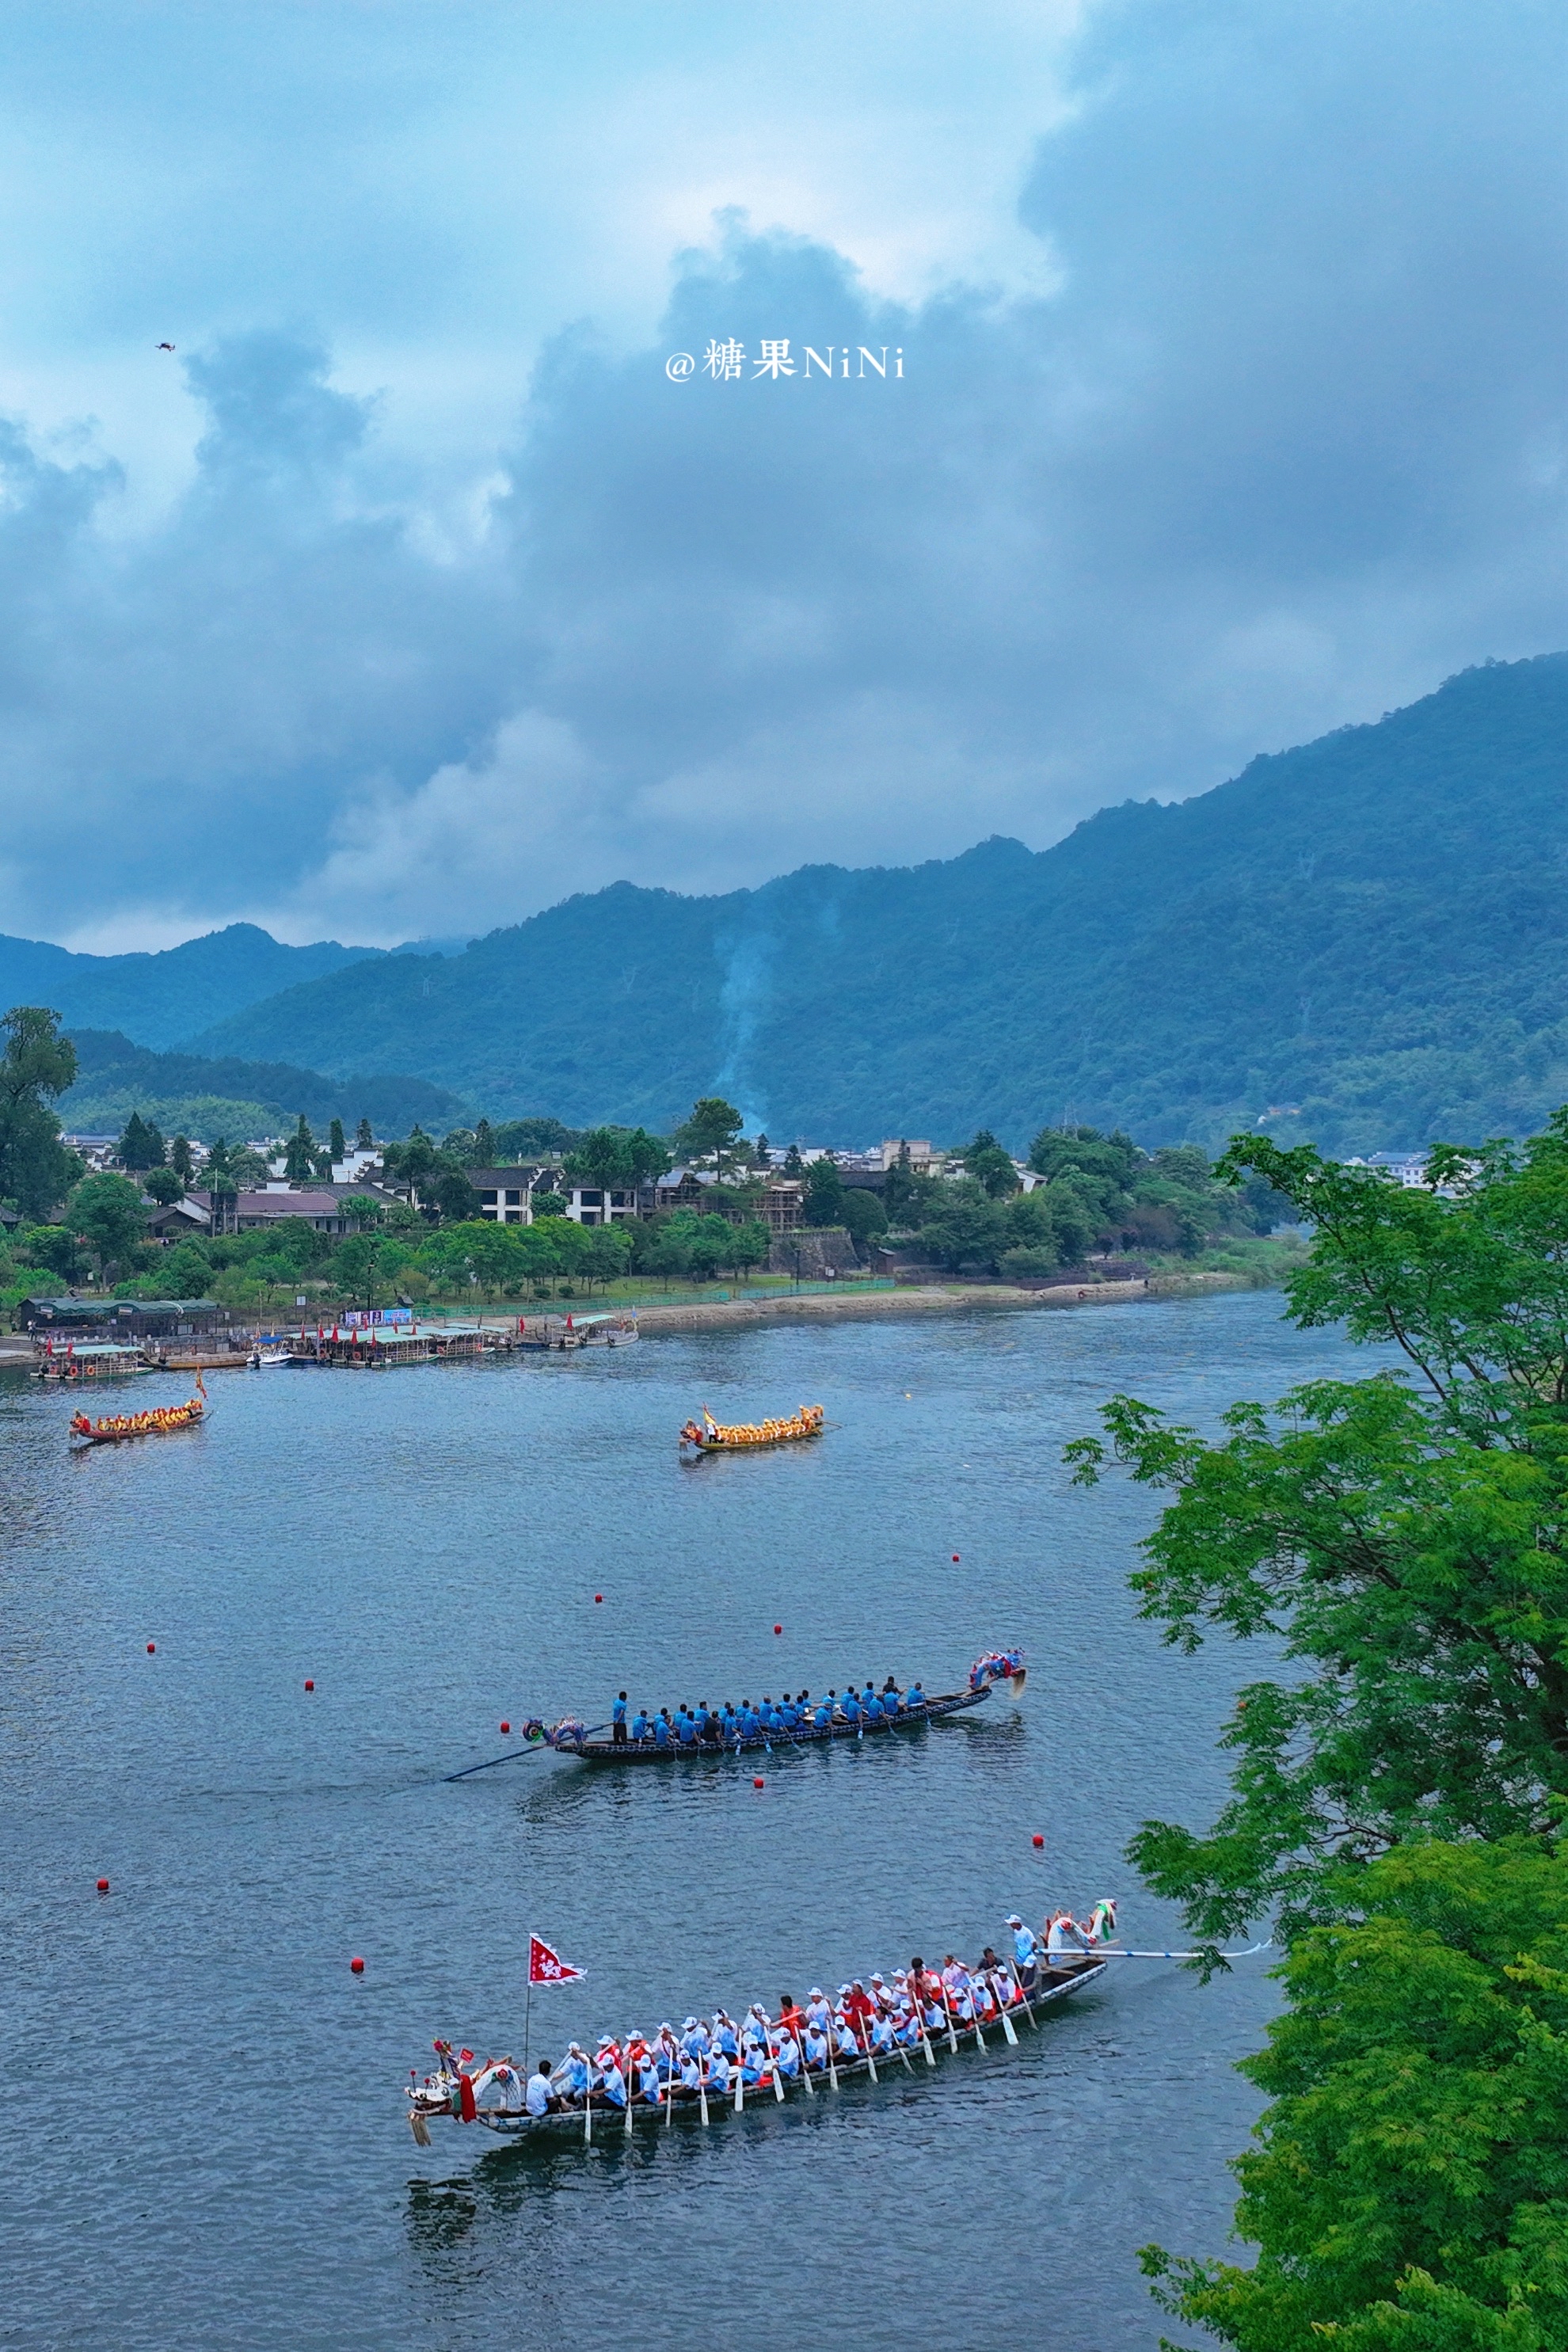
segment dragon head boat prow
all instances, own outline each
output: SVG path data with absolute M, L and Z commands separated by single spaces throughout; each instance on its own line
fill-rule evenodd
M 993 1682 L 1006 1681 L 1015 1698 L 1022 1694 L 1026 1681 L 1026 1668 L 1022 1649 L 1014 1648 L 1004 1651 L 987 1654 L 974 1662 L 970 1670 L 969 1685 L 972 1690 L 978 1691 Z

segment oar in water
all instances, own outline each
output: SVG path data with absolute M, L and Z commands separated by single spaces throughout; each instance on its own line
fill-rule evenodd
M 985 1981 L 989 1986 L 996 2002 L 999 2017 L 1005 2039 L 1010 2045 L 1017 2046 L 1017 2037 L 1009 2017 L 1004 1994 L 996 1981 L 997 1970 L 985 1971 Z
M 636 2038 L 635 2032 L 628 2032 L 625 2039 L 623 2070 L 626 2092 L 626 2111 L 624 2129 L 624 2137 L 629 2140 L 633 2135 L 633 2104 L 636 2094 L 635 2063 L 632 2054 L 633 2043 Z
M 955 2023 L 944 1972 L 940 1969 L 935 1972 L 942 1990 L 942 2005 L 947 2017 L 950 2054 L 957 2055 L 959 2045 Z
M 700 2124 L 705 2128 L 709 2127 L 710 2118 L 705 2074 L 706 2053 L 699 2050 L 695 2054 L 698 2075 L 698 2085 Z
M 510 1749 L 499 1757 L 482 1761 L 444 1777 L 445 1781 L 454 1782 L 496 1766 L 549 1752 L 556 1752 L 548 1741 L 542 1739 L 521 1747 Z M 583 1736 L 585 1740 L 610 1727 L 606 1723 L 586 1728 Z

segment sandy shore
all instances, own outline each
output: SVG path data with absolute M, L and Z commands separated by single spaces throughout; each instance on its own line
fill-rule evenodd
M 913 1285 L 892 1291 L 806 1294 L 645 1307 L 637 1312 L 641 1334 L 755 1326 L 784 1320 L 865 1318 L 1000 1308 L 1009 1309 L 1122 1305 L 1251 1286 L 1242 1277 L 1220 1273 L 1194 1273 L 1083 1286 L 1068 1286 L 1026 1289 L 1002 1284 Z

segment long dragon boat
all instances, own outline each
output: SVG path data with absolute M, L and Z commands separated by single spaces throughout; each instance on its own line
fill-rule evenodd
M 526 2067 L 507 2057 L 477 2062 L 473 2052 L 437 2041 L 437 2068 L 420 2081 L 413 2075 L 403 2090 L 412 2135 L 420 2147 L 430 2147 L 429 2123 L 439 2118 L 479 2126 L 500 2137 L 558 2145 L 563 2140 L 631 2143 L 639 2129 L 668 2129 L 677 2119 L 703 2126 L 744 2112 L 747 2100 L 783 2105 L 832 2095 L 850 2083 L 921 2075 L 968 2050 L 1020 2050 L 1041 2009 L 1088 1988 L 1108 1973 L 1109 1958 L 1091 1952 L 1033 1969 L 1027 1989 L 1009 1971 L 998 1972 L 994 2001 L 981 2015 L 961 2018 L 950 2010 L 938 2023 L 927 2019 L 889 2047 L 864 2047 L 853 2057 L 836 2051 L 833 2060 L 807 2063 L 799 2013 L 766 2022 L 766 2051 L 758 2078 L 749 2084 L 738 2067 L 723 2091 L 668 2078 L 649 2095 L 623 2076 L 626 2095 L 618 2101 L 596 2093 L 590 2073 L 587 2090 L 538 2116 L 525 2109 Z M 624 2053 L 616 2044 L 616 2065 L 636 2048 L 656 2053 L 659 2044 L 627 2036 Z
M 145 1436 L 167 1433 L 198 1425 L 205 1414 L 205 1387 L 198 1372 L 195 1393 L 183 1405 L 154 1408 L 133 1414 L 105 1416 L 94 1421 L 79 1410 L 69 1423 L 71 1443 L 78 1446 L 114 1444 Z
M 701 1422 L 689 1421 L 679 1434 L 679 1454 L 683 1462 L 695 1462 L 713 1454 L 750 1450 L 804 1441 L 819 1435 L 825 1426 L 825 1407 L 806 1404 L 791 1415 L 748 1424 L 723 1424 L 717 1422 L 704 1405 Z
M 519 1726 L 523 1746 L 446 1776 L 453 1781 L 545 1748 L 569 1758 L 597 1766 L 626 1766 L 704 1759 L 820 1746 L 835 1741 L 889 1738 L 987 1702 L 1000 1682 L 1016 1699 L 1025 1690 L 1027 1670 L 1020 1649 L 988 1654 L 973 1663 L 964 1688 L 933 1696 L 911 1706 L 900 1699 L 897 1714 L 853 1720 L 837 1712 L 827 1724 L 805 1723 L 794 1728 L 763 1728 L 751 1734 L 727 1732 L 710 1717 L 709 1735 L 689 1741 L 618 1740 L 595 1736 L 606 1727 L 589 1727 L 574 1716 L 552 1725 L 531 1717 Z

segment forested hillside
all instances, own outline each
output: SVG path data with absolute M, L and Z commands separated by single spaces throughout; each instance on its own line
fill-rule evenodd
M 166 950 L 100 956 L 72 952 L 52 943 L 0 936 L 0 1007 L 20 1003 L 48 1005 L 72 1028 L 120 1031 L 150 1047 L 165 1047 L 293 983 L 307 982 L 382 951 L 324 942 L 300 947 L 285 946 L 254 924 L 237 923 Z
M 963 1136 L 981 1124 L 1020 1144 L 1046 1119 L 1123 1124 L 1145 1141 L 1211 1140 L 1247 1122 L 1348 1151 L 1533 1126 L 1568 1092 L 1563 871 L 1568 854 L 1568 655 L 1469 670 L 1408 709 L 1251 764 L 1237 779 L 1180 805 L 1129 804 L 1103 812 L 1044 854 L 996 838 L 953 860 L 900 869 L 805 868 L 756 890 L 702 899 L 619 885 L 472 943 L 462 956 L 365 961 L 257 1004 L 210 1032 L 203 1050 L 291 1059 L 326 1069 L 404 1068 L 458 1090 L 495 1116 L 544 1109 L 578 1124 L 606 1117 L 665 1128 L 694 1096 L 720 1087 L 781 1137 Z
M 181 1133 L 206 1142 L 279 1132 L 300 1115 L 323 1130 L 335 1116 L 351 1129 L 366 1117 L 379 1134 L 402 1135 L 416 1121 L 430 1126 L 449 1123 L 461 1107 L 451 1094 L 421 1079 L 370 1076 L 338 1079 L 290 1066 L 151 1052 L 116 1033 L 79 1030 L 71 1033 L 78 1061 L 78 1083 L 58 1103 L 58 1113 L 70 1131 L 119 1133 L 134 1109 L 168 1135 Z

